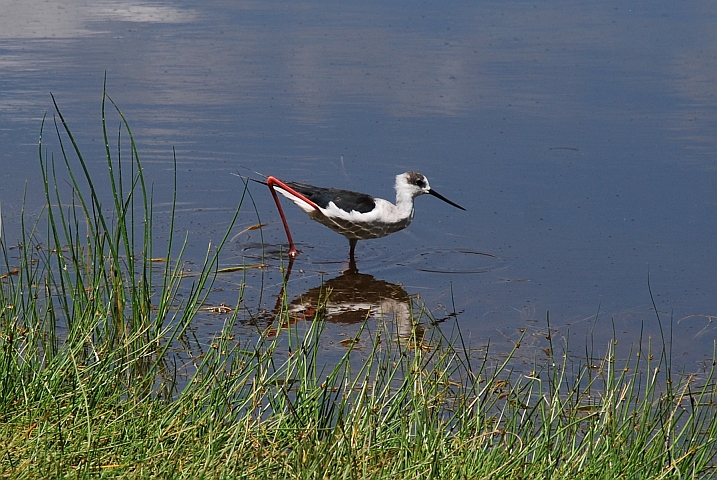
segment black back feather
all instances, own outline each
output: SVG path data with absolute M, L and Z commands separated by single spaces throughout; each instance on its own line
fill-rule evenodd
M 297 191 L 322 208 L 327 208 L 329 203 L 332 202 L 339 208 L 348 212 L 352 211 L 356 211 L 360 213 L 365 213 L 369 212 L 375 208 L 375 201 L 373 197 L 367 194 L 339 189 L 317 187 L 301 183 L 293 182 L 286 182 L 286 184 Z

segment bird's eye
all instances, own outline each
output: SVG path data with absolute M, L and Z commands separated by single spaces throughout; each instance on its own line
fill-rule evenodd
M 424 180 L 418 180 L 415 184 L 421 188 L 425 188 L 426 183 L 425 182 Z

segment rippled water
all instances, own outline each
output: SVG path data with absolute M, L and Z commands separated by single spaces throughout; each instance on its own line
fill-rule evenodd
M 456 2 L 328 4 L 324 2 L 166 2 L 0 1 L 0 198 L 6 237 L 16 236 L 24 194 L 27 211 L 38 211 L 43 203 L 37 154 L 40 119 L 51 107 L 52 91 L 98 176 L 104 171 L 99 109 L 105 71 L 108 91 L 129 118 L 149 180 L 153 181 L 160 232 L 171 197 L 173 146 L 177 152 L 179 187 L 178 232 L 189 232 L 189 257 L 200 261 L 209 242 L 216 242 L 226 229 L 244 186 L 233 173 L 263 172 L 284 179 L 361 191 L 393 200 L 393 176 L 410 169 L 423 172 L 436 190 L 468 209 L 464 213 L 431 198 L 417 198 L 415 222 L 407 229 L 383 239 L 358 243 L 357 258 L 359 272 L 422 300 L 438 319 L 454 313 L 473 344 L 510 345 L 526 328 L 537 346 L 544 341 L 547 311 L 552 325 L 578 354 L 590 335 L 603 346 L 615 328 L 625 346 L 636 340 L 644 325 L 649 335 L 658 333 L 648 282 L 662 319 L 673 319 L 674 358 L 689 364 L 711 357 L 717 314 L 717 146 L 717 5 L 709 0 L 679 4 L 672 2 Z M 281 288 L 279 253 L 287 241 L 268 190 L 250 185 L 260 219 L 250 207 L 242 210 L 235 233 L 262 220 L 268 227 L 236 236 L 225 252 L 226 265 L 261 260 L 261 242 L 266 242 L 270 269 L 223 275 L 211 301 L 235 303 L 237 288 L 246 282 L 248 319 L 262 311 L 271 312 Z M 291 300 L 299 298 L 346 269 L 348 242 L 289 205 L 285 207 L 300 251 L 286 293 Z M 222 322 L 221 314 L 208 314 L 197 325 L 199 338 L 210 336 Z M 331 331 L 339 335 L 351 327 L 337 322 Z

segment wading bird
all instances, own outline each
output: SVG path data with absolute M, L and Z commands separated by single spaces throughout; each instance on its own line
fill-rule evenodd
M 386 200 L 373 197 L 367 194 L 332 188 L 323 188 L 295 182 L 284 182 L 272 176 L 267 177 L 266 184 L 269 188 L 278 208 L 289 241 L 289 255 L 293 258 L 297 253 L 287 222 L 276 191 L 289 199 L 313 219 L 346 237 L 350 244 L 350 262 L 355 266 L 354 257 L 355 247 L 358 240 L 379 238 L 406 228 L 411 222 L 414 216 L 414 198 L 424 194 L 432 195 L 461 210 L 466 209 L 444 197 L 431 188 L 427 179 L 423 174 L 414 171 L 410 171 L 396 176 L 396 201 L 395 205 Z

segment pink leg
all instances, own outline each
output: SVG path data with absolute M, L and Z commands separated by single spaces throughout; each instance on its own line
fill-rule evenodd
M 282 220 L 288 240 L 289 244 L 289 254 L 291 258 L 295 257 L 298 253 L 294 243 L 281 205 L 273 186 L 277 185 L 282 186 L 282 182 L 278 181 L 278 180 L 271 176 L 267 178 L 267 184 L 270 190 L 276 204 Z
M 320 208 L 313 202 L 301 194 L 273 176 L 269 176 L 267 179 L 267 185 L 270 189 L 278 209 L 286 232 L 290 247 L 289 254 L 293 259 L 298 253 L 295 247 L 291 234 L 280 203 L 274 187 L 277 186 L 286 191 L 299 198 L 317 210 Z

